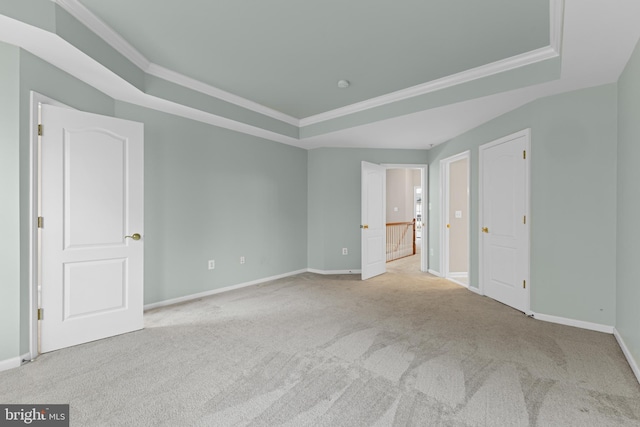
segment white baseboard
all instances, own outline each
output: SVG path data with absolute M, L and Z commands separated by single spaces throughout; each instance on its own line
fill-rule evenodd
M 22 365 L 22 361 L 25 360 L 30 360 L 30 358 L 29 353 L 28 353 L 21 356 L 12 358 L 10 359 L 0 361 L 0 372 L 3 371 L 13 369 L 18 367 Z
M 471 291 L 479 295 L 484 296 L 484 294 L 477 288 L 470 286 L 466 287 Z
M 437 271 L 430 269 L 427 270 L 428 273 L 438 277 L 442 277 L 441 273 Z
M 536 319 L 553 323 L 569 326 L 606 333 L 613 334 L 614 328 L 615 327 L 606 325 L 589 322 L 561 317 L 543 314 L 532 312 L 532 317 Z
M 308 268 L 306 271 L 317 274 L 326 275 L 330 275 L 351 274 L 361 274 L 361 270 L 359 269 L 345 270 L 321 270 Z
M 199 293 L 171 299 L 145 305 L 144 308 L 145 311 L 157 308 L 180 303 L 213 295 L 229 291 L 259 284 L 266 282 L 296 275 L 307 272 L 307 268 L 278 275 L 239 284 L 216 289 Z
M 468 273 L 466 272 L 450 272 L 449 275 L 450 278 L 464 278 L 468 277 Z
M 640 368 L 637 362 L 634 358 L 623 339 L 615 327 L 613 333 L 627 360 L 639 383 L 640 383 Z
M 447 280 L 460 286 L 465 288 L 469 288 L 469 285 L 455 279 L 457 278 L 454 277 L 450 277 L 445 280 Z

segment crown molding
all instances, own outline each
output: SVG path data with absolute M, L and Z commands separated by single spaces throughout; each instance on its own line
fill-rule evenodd
M 141 96 L 132 100 L 124 100 L 141 106 L 204 123 L 210 124 L 214 126 L 261 138 L 272 141 L 294 146 L 301 147 L 300 139 L 284 135 L 252 125 L 210 113 L 194 108 L 185 106 L 181 104 L 146 94 L 142 94 Z
M 150 61 L 114 30 L 77 0 L 52 0 L 95 33 L 113 48 L 124 56 L 144 72 L 188 88 L 233 104 L 238 106 L 284 122 L 299 127 L 299 119 L 237 95 L 225 91 L 156 64 Z
M 550 0 L 550 40 L 548 46 L 488 64 L 435 80 L 360 102 L 301 119 L 300 127 L 315 124 L 391 103 L 400 101 L 472 81 L 478 79 L 557 57 L 560 55 L 564 18 L 564 0 Z
M 550 0 L 550 38 L 548 46 L 488 64 L 435 80 L 387 94 L 374 98 L 304 118 L 300 120 L 300 127 L 307 126 L 334 119 L 391 103 L 400 101 L 482 78 L 560 56 L 564 21 L 564 6 L 565 0 Z
M 300 119 L 189 77 L 151 62 L 121 36 L 77 0 L 51 0 L 59 5 L 104 40 L 115 49 L 146 73 L 263 115 L 298 127 L 302 127 L 330 120 L 436 91 L 556 57 L 560 55 L 564 15 L 564 0 L 550 0 L 550 42 L 549 46 L 432 81 L 311 116 Z
M 199 81 L 153 63 L 150 64 L 146 71 L 149 74 L 190 89 L 213 97 L 264 115 L 284 122 L 299 127 L 301 123 L 299 119 L 239 96 Z
M 384 105 L 437 91 L 521 67 L 559 56 L 558 52 L 554 50 L 550 45 L 539 49 L 455 74 L 394 92 L 336 109 L 305 118 L 300 120 L 300 126 L 302 127 L 334 119 Z
M 150 61 L 114 30 L 103 21 L 91 12 L 83 5 L 76 0 L 51 0 L 60 6 L 64 9 L 80 22 L 86 26 L 116 50 L 128 59 L 139 68 L 145 72 L 149 67 Z
M 560 56 L 561 52 L 564 22 L 564 12 L 565 0 L 550 0 L 550 45 Z
M 38 57 L 110 97 L 116 100 L 213 125 L 222 128 L 280 143 L 301 147 L 300 139 L 264 129 L 260 127 L 203 111 L 198 109 L 147 94 L 137 88 L 62 38 L 55 36 L 50 32 L 4 15 L 0 14 L 0 41 L 19 47 Z

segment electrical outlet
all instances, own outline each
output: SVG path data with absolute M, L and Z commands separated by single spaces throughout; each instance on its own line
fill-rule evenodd
M 240 258 L 240 264 L 245 264 L 245 258 L 246 257 L 242 256 Z
M 348 255 L 348 248 L 342 248 L 342 255 Z
M 209 260 L 208 263 L 208 269 L 210 270 L 215 269 L 215 260 Z

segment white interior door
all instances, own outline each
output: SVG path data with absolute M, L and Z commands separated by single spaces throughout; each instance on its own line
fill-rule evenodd
M 362 281 L 386 272 L 386 242 L 385 199 L 386 167 L 369 163 L 363 161 L 361 168 L 362 183 L 361 192 L 362 203 L 361 212 L 361 227 Z
M 529 130 L 526 130 L 480 147 L 480 169 L 481 179 L 480 186 L 481 270 L 480 274 L 485 295 L 524 312 L 529 312 L 529 236 L 527 219 L 529 194 L 528 177 Z
M 41 143 L 41 181 L 43 226 L 41 232 L 41 302 L 43 317 L 40 324 L 42 353 L 143 328 L 143 232 L 143 124 L 47 105 L 42 105 L 43 133 Z

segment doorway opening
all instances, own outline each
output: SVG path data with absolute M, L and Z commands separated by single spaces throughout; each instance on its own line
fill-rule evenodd
M 397 265 L 401 260 L 403 267 L 414 271 L 427 271 L 425 248 L 427 239 L 425 210 L 423 204 L 426 185 L 426 167 L 409 165 L 387 165 L 386 176 L 386 221 L 387 237 L 386 248 L 387 264 L 392 266 L 395 261 Z
M 420 171 L 420 193 L 419 200 L 415 199 L 416 190 L 413 181 L 406 182 L 401 191 L 404 195 L 406 210 L 414 215 L 421 214 L 421 220 L 419 226 L 420 238 L 416 243 L 416 256 L 412 254 L 416 262 L 415 272 L 428 272 L 428 258 L 426 253 L 427 241 L 426 226 L 428 219 L 422 206 L 423 200 L 427 200 L 427 165 L 421 164 L 375 164 L 362 161 L 361 166 L 361 256 L 362 280 L 386 273 L 386 256 L 387 246 L 386 223 L 388 223 L 387 206 L 392 208 L 397 207 L 400 213 L 400 206 L 395 206 L 387 201 L 387 169 L 416 170 Z M 420 202 L 420 207 L 416 209 L 416 201 Z
M 470 212 L 469 189 L 470 182 L 469 165 L 470 152 L 467 151 L 440 161 L 442 190 L 441 235 L 442 248 L 441 269 L 444 278 L 466 287 L 469 287 L 469 255 L 470 249 L 469 242 L 470 222 L 469 224 Z

